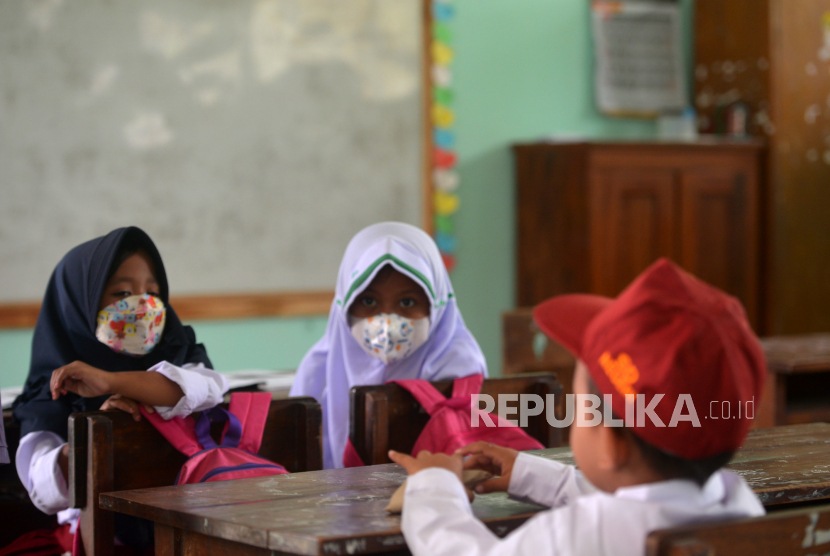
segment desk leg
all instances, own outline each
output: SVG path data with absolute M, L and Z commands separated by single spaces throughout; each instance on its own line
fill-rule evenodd
M 155 523 L 155 556 L 181 556 L 181 530 L 163 524 Z
M 784 424 L 785 396 L 783 378 L 780 378 L 778 374 L 773 372 L 768 372 L 765 385 L 764 392 L 760 400 L 756 400 L 755 411 L 756 411 L 751 428 L 766 428 Z

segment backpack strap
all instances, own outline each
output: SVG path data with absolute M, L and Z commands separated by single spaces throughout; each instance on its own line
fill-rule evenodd
M 268 416 L 272 397 L 269 392 L 240 392 L 231 394 L 229 409 L 230 413 L 238 418 L 241 428 L 237 443 L 239 448 L 253 454 L 258 454 L 261 445 L 263 433 Z M 232 429 L 228 428 L 226 433 L 223 437 L 223 445 L 225 445 L 225 440 Z
M 242 429 L 239 419 L 234 415 L 221 407 L 213 407 L 213 408 L 203 411 L 195 425 L 195 432 L 198 440 L 205 450 L 218 447 L 210 434 L 211 422 L 227 421 L 220 446 L 234 448 L 238 447 Z
M 392 381 L 410 392 L 431 416 L 440 408 L 447 407 L 463 409 L 470 406 L 470 395 L 480 393 L 484 378 L 482 374 L 474 374 L 454 380 L 452 395 L 449 399 L 444 397 L 430 382 L 421 379 L 401 380 Z
M 174 447 L 182 453 L 189 457 L 197 453 L 203 449 L 197 437 L 194 427 L 194 419 L 191 417 L 184 418 L 177 416 L 167 421 L 159 415 L 158 412 L 148 413 L 141 404 L 139 407 L 142 416 L 150 422 L 168 441 Z
M 349 468 L 366 466 L 353 444 L 350 438 L 347 438 L 346 446 L 344 451 L 343 460 L 344 467 Z
M 447 401 L 445 397 L 427 381 L 422 379 L 412 379 L 408 380 L 397 380 L 392 382 L 400 386 L 412 394 L 428 414 L 432 415 L 439 405 Z
M 474 394 L 480 393 L 484 378 L 482 374 L 475 374 L 464 377 L 455 379 L 453 386 L 452 398 L 467 398 Z

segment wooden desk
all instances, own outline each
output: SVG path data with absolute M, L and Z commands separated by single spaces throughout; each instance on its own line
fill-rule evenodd
M 771 426 L 826 421 L 830 421 L 830 334 L 810 334 L 808 335 L 782 336 L 762 338 L 761 342 L 764 348 L 769 371 L 765 391 L 756 418 L 757 426 Z
M 744 444 L 727 467 L 742 476 L 753 489 L 768 510 L 786 509 L 789 504 L 826 500 L 830 502 L 830 423 L 813 423 L 751 430 Z M 531 452 L 546 458 L 569 464 L 574 464 L 570 448 L 559 448 Z
M 156 522 L 156 555 L 233 553 L 242 555 L 267 554 L 408 554 L 400 528 L 400 516 L 387 514 L 384 509 L 392 493 L 405 479 L 405 471 L 394 463 L 367 467 L 302 473 L 263 478 L 127 491 L 100 495 L 101 507 L 150 519 Z M 474 513 L 499 535 L 506 535 L 542 508 L 510 500 L 503 494 L 477 497 L 473 504 Z
M 389 496 L 404 479 L 404 471 L 394 464 L 361 468 L 314 472 L 266 478 L 119 492 L 101 495 L 101 504 L 103 508 L 147 518 L 156 522 L 156 552 L 158 556 L 233 551 L 237 554 L 267 554 L 272 550 L 280 554 L 302 554 L 306 555 L 392 553 L 405 550 L 399 516 L 388 516 L 383 509 Z M 822 423 L 754 430 L 730 467 L 746 479 L 769 509 L 784 507 L 791 503 L 830 499 L 830 424 Z M 505 535 L 538 511 L 539 507 L 511 501 L 502 494 L 478 496 L 473 505 L 474 513 L 499 535 Z M 535 452 L 543 457 L 573 463 L 569 448 L 554 448 Z
M 813 423 L 751 430 L 747 440 L 728 467 L 742 476 L 754 490 L 763 504 L 769 509 L 786 509 L 788 504 L 830 500 L 830 423 Z

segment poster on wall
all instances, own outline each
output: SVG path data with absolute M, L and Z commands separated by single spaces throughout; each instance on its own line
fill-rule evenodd
M 599 110 L 607 115 L 655 117 L 661 113 L 680 111 L 688 105 L 687 83 L 683 66 L 681 27 L 681 9 L 677 0 L 633 0 L 627 1 L 593 0 L 592 5 L 592 24 L 595 59 L 595 97 Z

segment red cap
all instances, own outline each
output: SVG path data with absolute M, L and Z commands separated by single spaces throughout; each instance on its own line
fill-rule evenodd
M 583 361 L 600 392 L 612 396 L 612 408 L 617 419 L 626 416 L 626 394 L 643 394 L 644 406 L 648 406 L 659 393 L 665 395 L 653 408 L 654 415 L 666 426 L 661 427 L 640 408 L 643 417 L 631 430 L 649 444 L 675 456 L 696 460 L 735 450 L 741 445 L 751 425 L 751 418 L 759 405 L 766 372 L 764 354 L 738 300 L 688 274 L 667 259 L 661 259 L 647 269 L 615 299 L 585 294 L 564 295 L 547 300 L 535 308 L 534 317 L 540 328 Z M 670 427 L 675 410 L 681 418 Z M 690 416 L 695 413 L 699 427 Z

